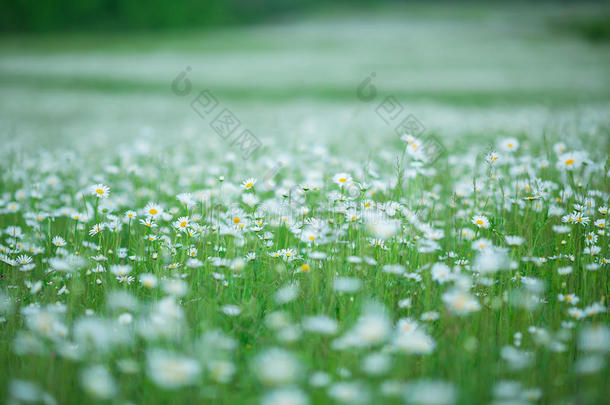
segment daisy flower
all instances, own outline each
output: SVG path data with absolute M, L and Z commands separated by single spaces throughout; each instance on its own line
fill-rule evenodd
M 463 228 L 460 232 L 460 236 L 463 238 L 467 239 L 472 240 L 475 238 L 476 234 L 474 231 L 469 228 Z
M 450 267 L 443 263 L 436 263 L 431 267 L 431 272 L 432 280 L 439 282 L 440 284 L 444 284 L 444 283 L 452 280 L 453 276 Z
M 486 161 L 487 163 L 492 165 L 496 163 L 497 163 L 500 158 L 499 154 L 495 152 L 490 152 L 486 157 Z
M 490 225 L 489 221 L 487 217 L 483 215 L 475 215 L 472 219 L 472 223 L 478 227 L 479 228 L 487 229 Z
M 457 315 L 462 316 L 466 315 L 472 312 L 478 311 L 481 307 L 479 303 L 473 296 L 468 293 L 456 288 L 455 288 L 447 292 L 442 295 L 443 300 L 449 309 Z
M 163 212 L 163 211 L 162 207 L 158 204 L 153 202 L 149 202 L 145 207 L 144 210 L 147 216 L 149 216 L 153 218 L 156 218 L 160 216 Z
M 369 239 L 369 246 L 376 247 L 378 247 L 385 250 L 386 249 L 385 241 L 382 239 L 378 239 L 373 238 Z
M 107 198 L 109 195 L 110 191 L 109 187 L 103 184 L 97 184 L 92 186 L 91 186 L 89 190 L 90 193 L 98 198 L 103 199 Z
M 241 187 L 242 187 L 247 190 L 253 188 L 257 181 L 257 179 L 255 178 L 250 178 L 245 180 L 241 183 Z
M 512 236 L 506 235 L 505 237 L 506 243 L 510 246 L 519 246 L 523 244 L 524 240 L 522 237 L 518 236 Z
M 578 304 L 580 298 L 573 294 L 569 294 L 565 295 L 563 294 L 559 294 L 558 297 L 558 301 L 560 302 L 564 302 L 574 305 Z
M 20 207 L 20 206 L 18 203 L 14 202 L 9 202 L 7 205 L 7 207 L 8 211 L 13 213 L 19 211 Z
M 104 229 L 104 225 L 102 224 L 96 224 L 90 229 L 89 234 L 91 236 L 93 236 L 97 234 L 103 230 Z
M 564 153 L 567 149 L 566 145 L 562 142 L 558 143 L 556 143 L 553 147 L 554 152 L 559 155 L 560 154 Z
M 186 232 L 188 229 L 190 223 L 190 219 L 188 217 L 184 216 L 183 217 L 179 217 L 173 224 L 175 229 L 176 229 L 181 232 Z
M 58 247 L 62 247 L 66 245 L 66 241 L 60 236 L 54 236 L 52 240 L 53 245 L 57 246 Z
M 575 212 L 574 215 L 574 223 L 580 224 L 584 226 L 588 225 L 589 221 L 590 221 L 589 217 L 584 216 L 577 212 Z
M 17 257 L 17 262 L 22 265 L 24 265 L 28 264 L 32 262 L 32 257 L 31 257 L 27 255 L 21 255 Z
M 472 249 L 480 251 L 486 250 L 487 249 L 493 247 L 493 245 L 491 241 L 487 239 L 482 238 L 477 240 L 472 243 Z
M 500 149 L 505 152 L 514 152 L 518 150 L 519 146 L 519 142 L 517 139 L 513 138 L 508 138 L 501 141 L 500 140 L 499 147 Z
M 158 386 L 165 389 L 176 389 L 185 386 L 195 384 L 201 372 L 201 365 L 194 359 L 171 352 L 165 351 L 158 349 L 154 349 L 147 354 L 147 360 L 148 374 L 152 381 Z
M 568 309 L 568 314 L 572 317 L 576 319 L 582 319 L 587 315 L 581 309 L 573 307 L 572 307 Z
M 310 227 L 306 227 L 301 234 L 301 240 L 302 242 L 311 243 L 315 242 L 318 237 L 318 232 Z
M 352 176 L 347 173 L 345 173 L 341 172 L 343 173 L 338 173 L 333 176 L 333 182 L 342 187 L 351 183 L 352 181 Z
M 283 249 L 282 252 L 283 257 L 284 261 L 291 261 L 295 259 L 297 255 L 297 253 L 295 249 L 289 248 L 287 249 Z
M 558 157 L 557 169 L 561 170 L 565 170 L 570 171 L 579 169 L 581 167 L 584 160 L 584 156 L 582 152 L 570 152 L 562 154 Z
M 585 242 L 590 245 L 590 244 L 594 244 L 597 242 L 598 238 L 598 236 L 593 232 L 591 232 L 586 235 L 585 236 Z

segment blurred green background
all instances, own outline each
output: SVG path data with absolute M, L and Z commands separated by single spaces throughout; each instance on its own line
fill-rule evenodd
M 16 0 L 4 4 L 1 23 L 4 31 L 34 31 L 110 29 L 135 29 L 148 28 L 152 29 L 246 23 L 257 21 L 268 16 L 299 9 L 314 2 L 299 0 L 208 0 L 202 1 L 190 0 L 174 1 L 152 0 Z
M 473 138 L 489 140 L 506 133 L 528 137 L 552 132 L 566 138 L 575 133 L 591 133 L 610 124 L 610 47 L 607 18 L 610 9 L 607 2 L 348 2 L 257 0 L 185 2 L 137 1 L 79 1 L 17 0 L 3 5 L 0 41 L 0 138 L 6 147 L 57 147 L 99 144 L 100 149 L 120 145 L 142 134 L 172 143 L 199 137 L 222 148 L 223 142 L 189 107 L 190 99 L 177 96 L 171 92 L 171 81 L 189 65 L 194 92 L 208 87 L 270 150 L 315 142 L 328 144 L 338 153 L 368 154 L 370 150 L 397 141 L 394 132 L 375 113 L 376 102 L 391 94 L 432 133 L 442 138 L 449 148 Z M 356 97 L 356 87 L 374 71 L 378 100 L 365 104 Z

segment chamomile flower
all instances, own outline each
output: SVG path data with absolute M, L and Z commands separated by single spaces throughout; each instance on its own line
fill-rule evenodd
M 109 197 L 110 191 L 109 187 L 103 184 L 98 184 L 90 186 L 89 191 L 90 194 L 96 196 L 97 198 L 104 199 Z
M 497 163 L 500 159 L 501 158 L 499 154 L 496 152 L 490 152 L 486 157 L 486 161 L 488 164 L 493 165 Z
M 65 239 L 60 236 L 54 236 L 52 240 L 52 244 L 57 247 L 61 247 L 66 246 L 66 242 Z
M 442 298 L 445 303 L 449 309 L 451 311 L 458 315 L 463 316 L 479 310 L 480 308 L 480 304 L 472 295 L 467 292 L 457 288 L 455 288 L 443 294 Z
M 502 151 L 511 153 L 517 151 L 520 145 L 518 140 L 514 138 L 507 138 L 500 141 L 499 146 L 499 147 Z
M 524 240 L 522 237 L 518 236 L 512 236 L 506 235 L 505 237 L 506 243 L 510 246 L 520 246 L 523 244 Z
M 476 215 L 473 217 L 471 222 L 479 228 L 485 229 L 489 228 L 490 224 L 490 223 L 487 217 L 483 215 Z
M 101 232 L 104 229 L 105 225 L 100 223 L 99 224 L 95 224 L 89 231 L 89 235 L 92 236 L 96 235 Z
M 21 255 L 16 258 L 17 262 L 21 265 L 26 265 L 32 262 L 32 257 L 27 255 Z
M 255 178 L 248 178 L 241 183 L 241 187 L 245 189 L 246 190 L 252 189 L 257 182 L 257 179 Z
M 554 152 L 558 155 L 562 154 L 567 151 L 567 148 L 565 144 L 566 143 L 560 142 L 555 144 L 554 143 L 553 148 Z
M 161 206 L 158 204 L 153 202 L 149 202 L 145 207 L 144 209 L 145 215 L 146 215 L 154 219 L 158 218 L 159 217 L 163 214 L 163 210 Z
M 580 300 L 577 296 L 573 294 L 569 294 L 565 295 L 563 294 L 559 294 L 558 297 L 558 301 L 568 303 L 572 305 L 577 305 Z
M 558 156 L 557 169 L 562 170 L 571 171 L 580 169 L 585 159 L 585 155 L 581 152 L 568 152 Z
M 342 172 L 334 175 L 332 181 L 341 187 L 346 186 L 352 183 L 352 176 L 347 173 Z
M 153 274 L 148 273 L 144 273 L 139 275 L 139 280 L 142 286 L 151 289 L 156 287 L 158 283 L 158 281 L 157 277 Z
M 280 348 L 270 348 L 257 355 L 254 359 L 252 368 L 262 383 L 270 386 L 286 384 L 291 382 L 297 379 L 301 373 L 301 366 L 297 359 L 292 353 Z
M 441 285 L 453 279 L 452 275 L 451 270 L 446 264 L 442 263 L 435 263 L 432 267 L 431 272 L 432 280 L 439 282 Z
M 282 257 L 284 261 L 291 261 L 296 259 L 297 257 L 297 253 L 295 249 L 289 248 L 287 249 L 283 249 L 281 252 Z
M 593 232 L 590 232 L 585 235 L 585 240 L 586 244 L 591 245 L 596 243 L 598 239 L 598 235 Z
M 187 232 L 190 224 L 190 220 L 189 217 L 183 216 L 184 217 L 179 217 L 173 224 L 174 228 L 179 231 L 185 233 Z
M 468 228 L 463 228 L 460 232 L 460 236 L 465 239 L 469 240 L 473 240 L 475 238 L 476 234 L 472 229 Z
M 196 360 L 186 356 L 158 349 L 154 349 L 147 354 L 148 374 L 151 380 L 160 387 L 166 389 L 176 389 L 185 386 L 194 384 L 201 372 L 201 366 Z

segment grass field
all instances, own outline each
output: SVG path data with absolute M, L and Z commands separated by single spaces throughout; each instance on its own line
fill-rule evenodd
M 289 405 L 336 403 L 479 404 L 603 404 L 609 396 L 608 239 L 610 104 L 610 43 L 565 21 L 588 21 L 609 11 L 597 5 L 540 5 L 414 5 L 347 14 L 342 10 L 264 25 L 220 30 L 153 33 L 16 36 L 0 37 L 0 325 L 0 398 L 4 403 L 87 404 L 207 403 Z M 240 126 L 222 126 L 214 118 L 226 110 Z M 406 116 L 410 127 L 396 129 Z

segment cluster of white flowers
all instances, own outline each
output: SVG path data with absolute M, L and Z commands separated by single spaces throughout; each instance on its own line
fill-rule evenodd
M 19 176 L 14 170 L 3 170 L 0 199 L 0 319 L 10 350 L 3 358 L 40 359 L 41 368 L 57 357 L 75 372 L 86 399 L 113 401 L 131 400 L 127 386 L 131 378 L 145 380 L 153 393 L 206 391 L 212 400 L 218 391 L 230 396 L 233 389 L 258 395 L 262 404 L 277 405 L 323 402 L 359 403 L 401 400 L 416 404 L 453 404 L 461 397 L 458 373 L 468 372 L 486 381 L 498 377 L 488 390 L 495 403 L 530 403 L 545 397 L 549 392 L 508 380 L 504 372 L 489 376 L 498 370 L 531 376 L 542 350 L 561 356 L 569 371 L 584 376 L 606 373 L 609 336 L 605 285 L 608 266 L 607 206 L 609 202 L 607 162 L 558 144 L 542 158 L 521 153 L 528 143 L 512 137 L 501 140 L 482 162 L 457 152 L 447 158 L 450 171 L 446 174 L 418 159 L 419 140 L 405 137 L 409 149 L 396 177 L 394 156 L 382 153 L 364 167 L 349 159 L 330 156 L 323 146 L 315 146 L 316 154 L 294 153 L 273 180 L 262 176 L 259 168 L 272 164 L 266 159 L 244 163 L 242 173 L 233 169 L 233 163 L 210 159 L 205 168 L 187 146 L 160 144 L 157 149 L 180 157 L 158 167 L 151 155 L 129 150 L 111 172 L 76 160 L 73 167 L 61 167 L 59 159 L 27 164 Z M 7 371 L 12 403 L 53 402 L 53 385 L 23 379 L 27 370 Z M 486 364 L 477 365 L 463 356 L 477 356 L 486 349 Z

